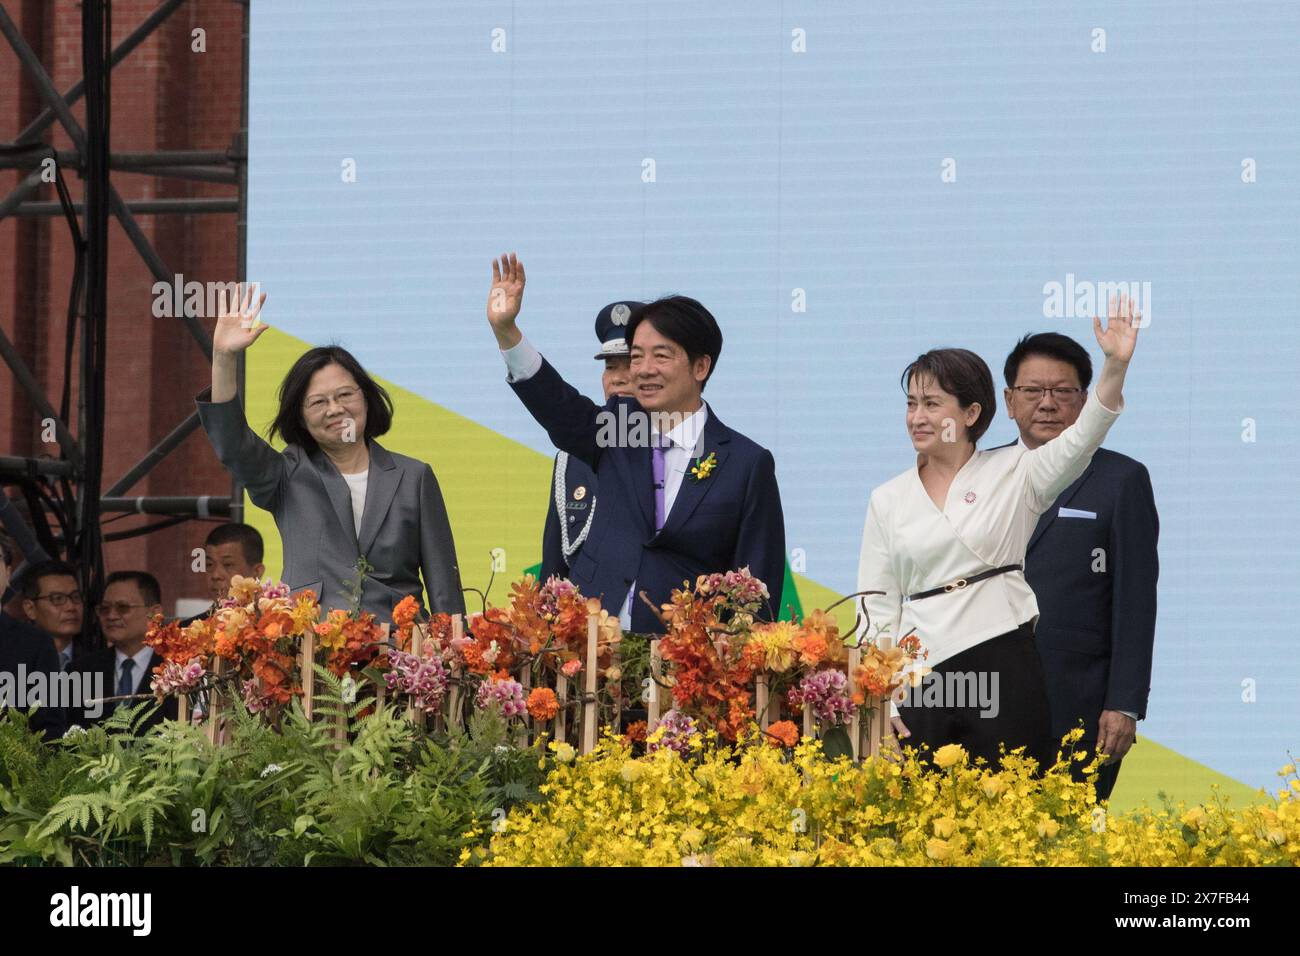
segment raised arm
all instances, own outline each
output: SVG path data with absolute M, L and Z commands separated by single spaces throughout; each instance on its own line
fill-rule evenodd
M 549 363 L 544 360 L 523 336 L 516 324 L 526 279 L 523 265 L 514 254 L 503 255 L 492 264 L 493 281 L 487 304 L 487 316 L 510 374 L 507 380 L 530 413 L 546 431 L 553 445 L 595 468 L 601 452 L 599 436 L 601 407 L 569 385 Z
M 253 502 L 263 508 L 274 509 L 286 469 L 284 457 L 250 429 L 237 397 L 238 356 L 264 333 L 267 326 L 256 322 L 266 297 L 264 293 L 254 304 L 252 287 L 240 286 L 233 302 L 224 302 L 214 332 L 211 401 L 197 401 L 200 418 L 220 461 L 246 487 Z
M 1093 391 L 1075 422 L 1055 438 L 1026 453 L 1022 461 L 1027 469 L 1028 483 L 1027 493 L 1031 509 L 1038 514 L 1049 508 L 1059 495 L 1085 471 L 1095 452 L 1124 407 L 1123 386 L 1128 366 L 1134 352 L 1141 317 L 1125 294 L 1117 302 L 1113 296 L 1110 301 L 1107 327 L 1103 330 L 1100 318 L 1094 317 L 1094 333 L 1105 356 L 1104 364 Z

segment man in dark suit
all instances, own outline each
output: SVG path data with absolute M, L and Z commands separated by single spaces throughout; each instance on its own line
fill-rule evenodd
M 75 568 L 60 560 L 48 559 L 29 566 L 22 580 L 21 589 L 23 610 L 31 624 L 49 636 L 58 655 L 60 670 L 67 671 L 75 658 L 80 655 L 84 610 L 83 595 Z
M 152 677 L 165 663 L 145 642 L 151 618 L 162 613 L 161 590 L 155 577 L 143 571 L 117 571 L 105 578 L 104 594 L 97 611 L 108 647 L 86 655 L 73 663 L 73 671 L 99 675 L 108 697 L 124 697 L 149 694 Z M 118 701 L 103 707 L 101 714 L 93 715 L 87 707 L 69 709 L 69 723 L 87 726 L 101 722 L 118 707 L 134 707 L 145 700 L 142 695 L 139 700 Z M 139 728 L 144 733 L 166 719 L 176 719 L 178 706 L 176 697 L 169 695 Z
M 1086 471 L 1043 513 L 1028 545 L 1025 574 L 1041 610 L 1035 633 L 1046 677 L 1054 736 L 1058 739 L 1082 722 L 1085 732 L 1081 747 L 1110 755 L 1094 782 L 1098 799 L 1109 799 L 1123 759 L 1135 740 L 1137 720 L 1145 718 L 1149 693 L 1156 614 L 1158 517 L 1147 468 L 1131 458 L 1101 447 Z M 1005 362 L 1005 401 L 1025 445 L 1034 448 L 1056 437 L 1079 417 L 1092 376 L 1091 360 L 1082 345 L 1059 333 L 1043 333 L 1022 338 Z M 1086 761 L 1071 764 L 1077 779 Z
M 46 633 L 0 610 L 0 686 L 0 710 L 19 703 L 18 697 L 27 697 L 27 689 L 32 688 L 31 675 L 45 675 L 37 678 L 44 701 L 23 700 L 31 729 L 42 733 L 47 741 L 61 736 L 67 727 L 61 703 L 53 697 L 60 668 L 54 643 Z M 5 541 L 0 569 L 0 593 L 7 589 L 14 555 Z M 19 684 L 25 686 L 19 693 Z M 32 704 L 38 704 L 33 711 Z
M 614 397 L 600 407 L 566 383 L 521 335 L 516 325 L 525 282 L 524 268 L 512 254 L 493 262 L 493 284 L 488 303 L 488 317 L 508 368 L 512 388 L 558 447 L 594 468 L 603 495 L 586 542 L 571 566 L 570 580 L 585 594 L 599 597 L 605 610 L 619 614 L 625 630 L 662 633 L 663 624 L 639 596 L 642 591 L 656 607 L 670 599 L 672 589 L 694 583 L 698 575 L 746 567 L 768 586 L 766 616 L 775 620 L 784 574 L 784 526 L 772 453 L 724 425 L 702 399 L 702 392 L 717 363 L 723 340 L 714 317 L 699 302 L 682 296 L 667 297 L 632 310 L 626 328 L 635 398 Z
M 539 576 L 542 583 L 554 575 L 568 577 L 573 560 L 589 535 L 597 503 L 598 481 L 591 467 L 564 451 L 558 451 L 554 462 L 543 541 L 543 555 Z M 624 331 L 632 310 L 643 304 L 632 300 L 608 304 L 596 315 L 595 330 L 602 347 L 594 359 L 603 362 L 602 387 L 606 402 L 616 396 L 633 397 L 630 369 L 630 354 Z

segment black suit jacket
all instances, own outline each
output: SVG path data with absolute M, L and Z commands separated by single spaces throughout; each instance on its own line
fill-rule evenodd
M 29 675 L 40 671 L 53 676 L 60 673 L 59 658 L 51 637 L 40 629 L 0 612 L 0 673 L 12 675 L 9 679 L 16 682 L 20 675 Z M 31 729 L 42 733 L 47 740 L 54 739 L 62 735 L 66 729 L 65 715 L 61 707 L 41 706 L 33 712 L 28 708 Z M 51 686 L 47 677 L 47 687 Z
M 1096 452 L 1089 467 L 1042 516 L 1027 548 L 1026 577 L 1036 595 L 1041 615 L 1035 631 L 1047 681 L 1054 735 L 1059 738 L 1083 719 L 1087 740 L 1095 740 L 1101 710 L 1129 711 L 1145 718 L 1151 679 L 1158 576 L 1158 517 L 1148 470 L 1134 459 L 1103 448 Z M 1095 514 L 1095 518 L 1069 516 L 1070 510 Z
M 111 646 L 90 653 L 72 662 L 69 670 L 84 673 L 98 674 L 102 682 L 103 697 L 117 696 L 116 663 L 116 652 Z M 141 700 L 104 704 L 101 713 L 95 717 L 88 716 L 86 707 L 70 708 L 68 712 L 68 723 L 85 727 L 101 723 L 109 717 L 117 706 L 133 707 L 145 702 Z M 177 719 L 178 701 L 175 696 L 168 696 L 140 727 L 141 732 L 146 732 L 159 724 L 165 719 Z M 135 693 L 148 695 L 152 677 L 164 664 L 163 659 L 154 652 L 143 675 L 138 676 Z
M 601 496 L 587 540 L 573 559 L 569 579 L 586 595 L 599 597 L 605 610 L 618 615 L 632 581 L 657 605 L 669 601 L 672 590 L 694 582 L 698 575 L 746 567 L 766 584 L 771 598 L 764 617 L 775 619 L 784 580 L 785 545 L 782 509 L 772 453 L 724 425 L 711 407 L 702 434 L 701 458 L 713 453 L 717 465 L 704 481 L 686 474 L 662 529 L 656 533 L 651 447 L 602 447 L 599 439 L 602 410 L 619 419 L 619 404 L 628 406 L 624 416 L 641 409 L 635 399 L 612 397 L 603 409 L 565 382 L 549 362 L 544 361 L 540 370 L 530 378 L 510 385 L 536 420 L 545 428 L 554 445 L 589 465 L 597 475 Z M 663 625 L 639 597 L 632 603 L 631 630 L 642 633 L 663 632 Z

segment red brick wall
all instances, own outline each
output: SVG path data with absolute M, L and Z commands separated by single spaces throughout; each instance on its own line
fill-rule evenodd
M 230 0 L 189 0 L 112 72 L 111 149 L 115 151 L 227 150 L 238 127 L 240 110 L 242 9 Z M 193 397 L 208 381 L 209 371 L 201 353 L 181 321 L 151 316 L 153 277 L 115 219 L 110 222 L 108 346 L 105 488 L 113 483 L 194 409 Z M 72 260 L 68 229 L 61 218 L 23 219 L 0 219 L 0 327 L 12 338 L 56 408 L 62 385 L 62 361 Z M 236 267 L 236 231 L 234 214 L 173 215 L 136 217 L 169 270 L 200 281 L 233 279 Z M 178 597 L 204 597 L 204 582 L 190 571 L 190 550 L 201 545 L 211 523 L 189 522 L 145 536 L 105 545 L 107 569 L 144 568 L 159 577 L 168 609 Z M 6 8 L 62 92 L 81 79 L 80 5 L 74 0 L 7 0 Z M 200 429 L 126 494 L 132 495 L 227 494 L 231 485 Z M 0 453 L 34 456 L 56 452 L 41 443 L 39 416 L 6 368 L 0 364 Z M 44 106 L 35 87 L 6 42 L 0 41 L 0 141 L 11 142 Z M 160 197 L 235 196 L 235 186 L 161 179 L 115 170 L 111 179 L 124 200 Z M 116 0 L 113 9 L 113 42 L 118 43 L 157 7 L 159 0 Z M 58 149 L 72 149 L 71 140 L 57 122 L 42 137 Z M 0 170 L 0 195 L 6 195 L 23 177 L 17 170 Z M 137 526 L 149 519 L 134 515 L 105 525 L 111 531 Z M 191 30 L 206 30 L 206 53 L 191 52 Z M 82 199 L 82 183 L 73 170 L 64 173 L 75 200 Z M 54 186 L 45 185 L 31 199 L 56 200 Z M 78 102 L 72 112 L 84 125 L 84 102 Z

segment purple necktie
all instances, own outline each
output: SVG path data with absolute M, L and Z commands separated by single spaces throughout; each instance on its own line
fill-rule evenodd
M 655 436 L 657 441 L 652 450 L 652 470 L 655 493 L 655 527 L 656 533 L 662 529 L 665 521 L 665 449 L 672 446 L 672 441 L 664 436 Z

